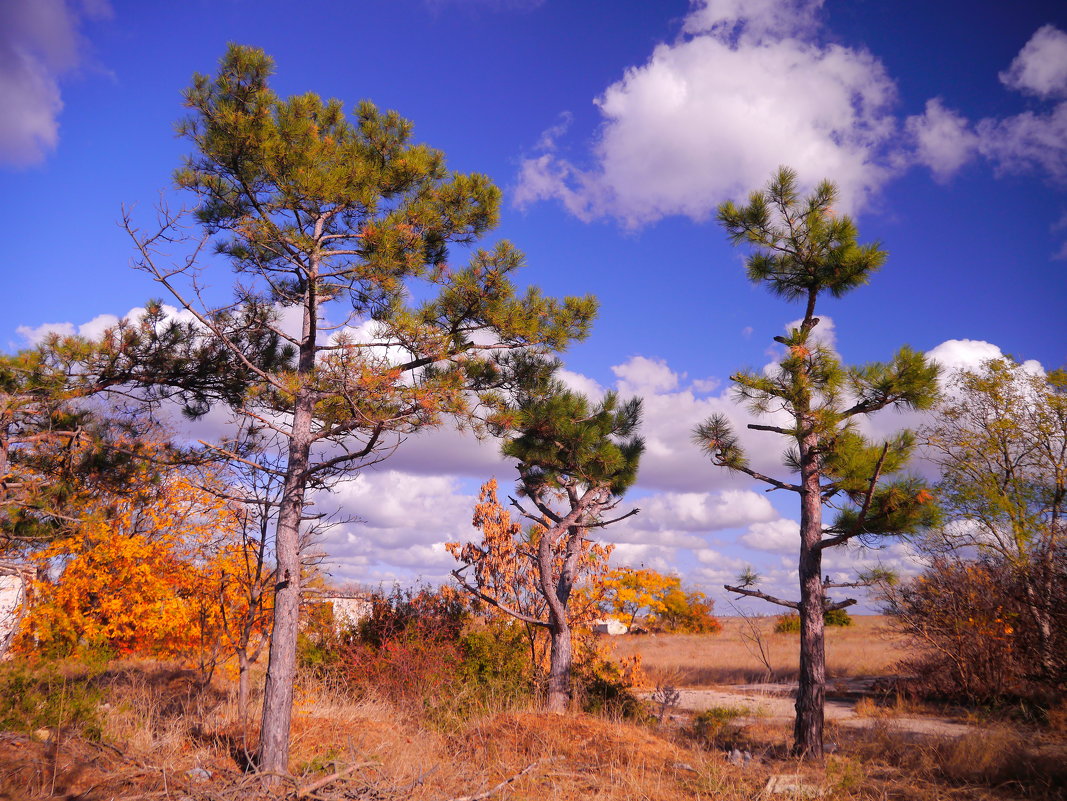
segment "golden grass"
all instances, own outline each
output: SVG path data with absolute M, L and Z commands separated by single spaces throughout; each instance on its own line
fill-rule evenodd
M 731 742 L 757 755 L 748 766 L 729 765 L 721 740 L 701 738 L 687 721 L 678 726 L 650 726 L 580 714 L 555 715 L 527 709 L 496 712 L 430 727 L 420 712 L 369 699 L 354 699 L 341 687 L 303 681 L 298 692 L 290 767 L 295 780 L 273 796 L 241 768 L 244 748 L 254 749 L 254 720 L 246 732 L 237 722 L 229 683 L 219 680 L 205 689 L 196 683 L 194 673 L 149 661 L 112 666 L 105 675 L 104 744 L 96 745 L 71 735 L 44 742 L 0 733 L 0 799 L 76 798 L 85 801 L 150 798 L 245 799 L 292 797 L 295 786 L 307 786 L 346 766 L 361 765 L 340 784 L 320 791 L 319 796 L 436 801 L 480 794 L 532 764 L 534 768 L 492 798 L 526 801 L 565 799 L 696 801 L 703 798 L 730 801 L 758 798 L 771 775 L 800 773 L 830 801 L 887 798 L 927 801 L 950 798 L 1000 801 L 1024 792 L 1030 798 L 1055 799 L 1064 774 L 1062 748 L 1055 757 L 1035 752 L 1025 733 L 1003 728 L 959 740 L 916 743 L 878 725 L 852 742 L 830 729 L 842 750 L 822 764 L 800 764 L 785 756 L 789 727 L 756 720 L 729 734 Z M 194 767 L 209 770 L 212 777 L 202 781 L 189 776 Z
M 621 659 L 639 654 L 650 683 L 692 687 L 796 680 L 799 659 L 799 633 L 774 633 L 774 617 L 750 619 L 722 617 L 723 631 L 714 635 L 661 634 L 657 635 L 627 635 L 611 638 L 616 658 Z M 889 674 L 904 654 L 903 641 L 889 630 L 885 616 L 857 616 L 849 627 L 829 627 L 826 631 L 827 676 L 830 680 Z M 770 677 L 759 656 L 758 646 L 753 640 L 750 623 L 756 626 L 772 670 Z

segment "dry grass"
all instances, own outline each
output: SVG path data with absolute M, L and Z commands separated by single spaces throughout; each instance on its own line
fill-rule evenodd
M 612 639 L 616 657 L 622 659 L 640 653 L 643 667 L 652 683 L 691 687 L 793 680 L 797 677 L 799 633 L 774 633 L 774 617 L 764 617 L 751 620 L 757 628 L 773 672 L 770 676 L 760 658 L 747 621 L 741 618 L 721 618 L 724 631 L 715 635 L 625 635 Z M 888 629 L 884 616 L 854 616 L 851 627 L 828 627 L 826 635 L 827 675 L 830 680 L 888 674 L 904 654 L 902 641 Z
M 418 712 L 377 701 L 352 699 L 343 689 L 305 681 L 298 694 L 290 768 L 298 785 L 307 785 L 345 766 L 362 765 L 340 784 L 320 791 L 320 798 L 437 801 L 479 794 L 536 762 L 534 768 L 492 798 L 526 801 L 568 799 L 692 801 L 711 799 L 738 801 L 758 798 L 771 775 L 800 773 L 830 801 L 864 799 L 1004 801 L 1021 796 L 1048 801 L 1062 797 L 1057 783 L 1067 780 L 1063 747 L 1035 749 L 1032 735 L 1006 728 L 954 741 L 909 741 L 885 726 L 851 739 L 831 730 L 842 749 L 823 765 L 800 764 L 786 756 L 788 727 L 757 719 L 729 732 L 729 744 L 751 749 L 757 758 L 744 767 L 729 763 L 722 749 L 728 740 L 696 734 L 689 720 L 672 727 L 647 726 L 582 714 L 553 715 L 531 710 L 513 710 L 454 720 L 447 729 L 429 725 Z M 233 801 L 268 797 L 256 778 L 244 772 L 246 751 L 256 744 L 235 720 L 236 712 L 226 682 L 200 688 L 191 672 L 145 661 L 112 667 L 103 677 L 108 704 L 103 709 L 104 745 L 53 734 L 46 743 L 20 736 L 0 734 L 0 799 L 195 799 L 199 801 Z M 197 767 L 211 772 L 210 779 L 200 781 L 188 773 Z M 280 794 L 293 798 L 291 783 Z

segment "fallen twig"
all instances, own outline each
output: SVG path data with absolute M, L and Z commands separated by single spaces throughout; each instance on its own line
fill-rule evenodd
M 358 769 L 376 764 L 372 762 L 362 762 L 338 769 L 332 774 L 322 777 L 307 785 L 295 788 L 295 798 L 299 799 L 311 796 L 319 790 L 326 786 L 347 776 Z
M 447 799 L 446 801 L 481 801 L 490 797 L 506 787 L 531 771 L 538 765 L 540 761 L 535 761 L 527 766 L 521 771 L 502 781 L 493 787 L 481 793 Z

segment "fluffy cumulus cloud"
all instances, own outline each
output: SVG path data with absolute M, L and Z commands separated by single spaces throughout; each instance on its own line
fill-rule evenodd
M 924 114 L 907 118 L 905 125 L 906 134 L 914 140 L 914 160 L 929 168 L 939 182 L 945 182 L 976 154 L 979 142 L 978 137 L 971 128 L 968 120 L 957 112 L 945 107 L 940 97 L 927 101 Z
M 107 0 L 84 0 L 77 2 L 62 0 L 32 0 L 25 2 L 0 2 L 0 105 L 5 111 L 0 117 L 0 163 L 21 166 L 39 162 L 58 142 L 58 117 L 62 109 L 59 81 L 81 64 L 84 49 L 78 29 L 83 18 L 106 18 L 111 12 Z
M 999 77 L 1004 87 L 1045 101 L 1043 107 L 1004 117 L 990 117 L 975 121 L 968 120 L 959 112 L 946 107 L 941 99 L 929 100 L 923 114 L 910 117 L 905 121 L 905 129 L 912 141 L 914 161 L 930 168 L 939 180 L 946 180 L 977 155 L 983 156 L 999 173 L 1036 173 L 1055 183 L 1067 184 L 1067 33 L 1051 25 L 1046 25 L 1036 31 L 1007 69 Z
M 767 551 L 785 554 L 794 554 L 798 552 L 800 542 L 799 531 L 799 522 L 784 518 L 755 523 L 740 537 L 740 542 L 750 548 L 762 551 Z
M 56 335 L 63 337 L 78 335 L 90 339 L 97 339 L 109 328 L 118 324 L 120 318 L 109 314 L 101 314 L 84 324 L 77 326 L 69 322 L 57 323 L 45 323 L 35 327 L 22 325 L 16 328 L 16 333 L 23 338 L 25 344 L 31 346 L 39 345 L 46 340 L 49 336 Z
M 946 182 L 968 163 L 982 160 L 998 174 L 1033 173 L 1055 184 L 1067 184 L 1067 33 L 1050 24 L 1038 29 L 999 77 L 1004 89 L 1028 95 L 1038 106 L 1014 115 L 971 120 L 941 97 L 928 99 L 922 112 L 900 119 L 896 114 L 897 88 L 881 62 L 866 49 L 828 42 L 821 25 L 822 0 L 693 0 L 677 40 L 658 45 L 645 63 L 633 66 L 594 100 L 602 119 L 586 159 L 564 159 L 557 144 L 567 132 L 568 116 L 544 134 L 532 154 L 521 163 L 514 200 L 519 207 L 543 200 L 556 200 L 581 220 L 612 217 L 633 228 L 673 214 L 703 220 L 725 198 L 738 198 L 761 185 L 780 163 L 798 168 L 802 184 L 833 176 L 842 193 L 841 208 L 856 211 L 889 180 L 911 166 L 926 166 L 938 182 Z M 1067 243 L 1059 255 L 1067 259 Z
M 1023 48 L 1007 70 L 999 75 L 1002 82 L 1008 87 L 1045 98 L 1054 97 L 1067 97 L 1067 34 L 1052 25 L 1045 25 L 1036 32 Z
M 975 370 L 989 360 L 1003 358 L 1005 355 L 999 347 L 992 343 L 979 340 L 946 340 L 925 354 L 941 366 L 944 374 L 960 369 Z M 1028 360 L 1022 363 L 1023 368 L 1037 375 L 1044 375 L 1044 370 L 1041 364 L 1035 360 Z
M 558 198 L 572 213 L 584 219 L 611 215 L 635 226 L 675 213 L 703 220 L 724 197 L 742 197 L 782 163 L 796 166 L 803 181 L 813 183 L 831 174 L 839 184 L 844 208 L 856 208 L 891 174 L 880 155 L 897 125 L 890 111 L 897 93 L 882 64 L 866 50 L 820 43 L 815 19 L 820 0 L 740 2 L 736 0 L 697 0 L 685 21 L 680 39 L 657 47 L 646 64 L 630 68 L 595 101 L 603 118 L 592 165 L 586 169 L 557 156 L 550 137 L 543 152 L 523 162 L 516 197 L 518 205 L 548 198 Z

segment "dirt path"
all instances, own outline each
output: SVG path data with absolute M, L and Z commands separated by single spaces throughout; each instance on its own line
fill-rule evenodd
M 776 724 L 791 724 L 794 718 L 794 685 L 748 685 L 710 689 L 694 689 L 678 688 L 680 709 L 697 712 L 716 707 L 744 707 L 748 713 L 735 719 L 740 724 L 759 721 Z M 878 724 L 900 732 L 913 735 L 959 737 L 975 731 L 976 727 L 939 717 L 915 716 L 861 716 L 856 714 L 856 698 L 828 698 L 825 705 L 825 719 L 839 726 L 853 728 L 871 728 Z

